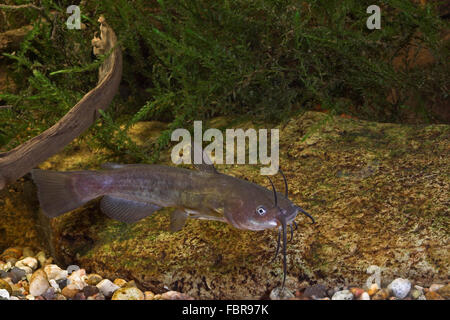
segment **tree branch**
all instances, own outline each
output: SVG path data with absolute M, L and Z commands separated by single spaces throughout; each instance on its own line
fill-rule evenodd
M 61 150 L 74 139 L 90 127 L 99 116 L 99 109 L 105 110 L 111 102 L 118 89 L 122 74 L 122 56 L 120 48 L 117 43 L 117 39 L 115 33 L 107 24 L 104 18 L 101 16 L 98 21 L 100 22 L 100 37 L 94 36 L 92 43 L 94 50 L 94 54 L 103 54 L 112 50 L 111 54 L 106 58 L 99 70 L 99 80 L 97 86 L 86 94 L 73 108 L 54 125 L 39 135 L 31 139 L 17 147 L 7 152 L 0 154 L 0 190 L 4 188 L 7 184 L 13 182 L 27 173 L 36 166 Z

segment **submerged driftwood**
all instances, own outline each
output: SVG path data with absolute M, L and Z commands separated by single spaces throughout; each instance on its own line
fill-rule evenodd
M 90 127 L 99 115 L 98 110 L 100 109 L 105 110 L 111 102 L 117 91 L 121 79 L 122 71 L 122 57 L 120 48 L 117 44 L 117 39 L 113 30 L 108 26 L 103 17 L 99 17 L 101 36 L 99 39 L 96 35 L 92 41 L 94 49 L 94 54 L 104 54 L 112 50 L 111 54 L 106 58 L 99 71 L 99 80 L 97 86 L 86 94 L 72 109 L 53 126 L 42 133 L 19 146 L 7 152 L 0 154 L 0 190 L 4 188 L 6 184 L 13 182 L 27 173 L 33 168 L 51 156 L 62 150 L 64 147 Z
M 287 288 L 296 289 L 305 281 L 322 283 L 328 285 L 361 285 L 370 276 L 365 272 L 370 265 L 382 267 L 382 282 L 388 282 L 396 277 L 404 277 L 425 285 L 447 279 L 450 269 L 448 228 L 449 224 L 450 154 L 450 125 L 415 126 L 377 123 L 334 117 L 319 130 L 327 115 L 309 112 L 292 120 L 280 132 L 280 156 L 282 168 L 288 180 L 291 198 L 314 216 L 318 223 L 312 226 L 302 215 L 296 218 L 299 228 L 288 248 L 288 267 Z M 82 208 L 52 220 L 40 216 L 39 232 L 45 232 L 46 249 L 63 264 L 76 264 L 110 278 L 121 277 L 135 280 L 139 287 L 161 292 L 164 286 L 184 292 L 196 298 L 260 298 L 266 295 L 282 281 L 282 263 L 279 259 L 272 263 L 276 242 L 276 230 L 260 232 L 241 231 L 219 222 L 192 220 L 178 233 L 169 233 L 169 210 L 165 210 L 130 226 L 110 219 L 99 211 L 96 200 Z M 98 155 L 92 154 L 87 146 L 81 145 L 78 151 L 67 150 L 42 163 L 41 168 L 58 170 L 99 169 Z M 267 187 L 267 181 L 253 165 L 237 166 L 218 166 L 219 170 L 242 178 L 246 177 Z M 0 218 L 0 228 L 8 239 L 23 239 L 24 230 L 14 237 L 9 233 L 15 232 L 6 223 L 15 223 L 12 216 Z M 8 209 L 17 216 L 24 217 L 26 208 L 15 211 L 13 203 L 19 203 L 13 192 Z M 153 130 L 141 122 L 138 126 L 147 133 Z M 318 129 L 303 142 L 304 133 Z M 276 183 L 282 189 L 282 180 L 277 178 Z M 38 211 L 31 203 L 28 207 Z M 138 139 L 139 131 L 133 134 Z

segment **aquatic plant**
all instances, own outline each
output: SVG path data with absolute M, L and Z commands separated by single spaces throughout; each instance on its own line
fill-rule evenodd
M 366 27 L 368 1 L 268 1 L 190 1 L 160 0 L 156 2 L 113 0 L 79 3 L 84 27 L 80 30 L 67 30 L 65 26 L 67 1 L 41 1 L 44 16 L 53 17 L 50 22 L 40 18 L 41 13 L 26 10 L 30 21 L 37 21 L 18 51 L 3 58 L 12 62 L 10 74 L 19 89 L 18 93 L 1 93 L 0 100 L 14 108 L 0 111 L 0 142 L 8 147 L 16 145 L 28 136 L 37 134 L 56 121 L 95 82 L 95 73 L 90 71 L 98 62 L 91 62 L 89 40 L 95 27 L 95 16 L 102 12 L 117 32 L 124 51 L 124 73 L 120 96 L 93 129 L 94 137 L 89 143 L 111 149 L 113 155 L 132 161 L 151 162 L 157 158 L 158 152 L 168 144 L 171 130 L 181 126 L 189 126 L 193 120 L 202 120 L 217 116 L 245 116 L 277 123 L 295 113 L 317 108 L 337 114 L 343 113 L 365 119 L 395 122 L 403 121 L 411 115 L 424 121 L 440 121 L 426 106 L 426 102 L 447 98 L 449 50 L 439 34 L 449 23 L 439 18 L 433 4 L 418 5 L 408 0 L 382 1 L 382 29 L 369 31 Z M 171 122 L 169 128 L 151 148 L 141 151 L 127 136 L 127 130 L 137 121 L 155 119 Z M 395 68 L 393 62 L 412 40 L 428 49 L 436 62 L 427 68 L 415 67 Z

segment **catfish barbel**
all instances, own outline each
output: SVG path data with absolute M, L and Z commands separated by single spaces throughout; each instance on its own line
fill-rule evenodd
M 105 170 L 95 171 L 71 171 L 67 172 L 49 171 L 36 169 L 32 170 L 32 177 L 38 188 L 38 196 L 42 210 L 49 217 L 56 217 L 81 206 L 89 201 L 101 196 L 100 209 L 109 217 L 125 223 L 134 223 L 165 207 L 176 208 L 171 214 L 170 231 L 178 231 L 183 227 L 187 218 L 208 219 L 227 223 L 239 229 L 258 231 L 278 227 L 279 229 L 275 259 L 280 248 L 280 238 L 283 238 L 283 289 L 286 277 L 286 240 L 287 226 L 291 228 L 291 240 L 293 233 L 293 225 L 298 228 L 294 220 L 299 212 L 308 216 L 314 224 L 314 220 L 309 214 L 289 200 L 286 178 L 281 171 L 285 184 L 285 195 L 277 193 L 271 179 L 272 191 L 254 183 L 217 172 L 213 165 L 199 165 L 197 170 L 190 170 L 182 168 L 159 165 L 135 164 L 106 164 L 102 166 Z

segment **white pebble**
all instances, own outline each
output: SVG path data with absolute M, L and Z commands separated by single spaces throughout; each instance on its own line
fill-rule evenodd
M 55 280 L 55 281 L 67 279 L 68 273 L 66 270 L 63 270 L 58 266 L 54 264 L 49 264 L 44 267 L 44 270 L 49 280 Z
M 0 289 L 0 298 L 3 299 L 9 300 L 10 299 L 10 295 L 8 291 L 5 289 Z
M 332 297 L 332 300 L 353 300 L 353 294 L 348 290 L 343 290 L 335 293 L 334 294 Z
M 434 292 L 438 290 L 443 287 L 444 287 L 444 284 L 433 284 L 429 287 L 429 291 Z
M 371 300 L 370 297 L 370 296 L 367 292 L 363 292 L 359 298 L 359 300 Z
M 55 292 L 59 293 L 61 290 L 57 282 L 55 281 L 57 280 L 51 279 L 50 278 L 49 283 L 51 286 L 52 287 L 55 289 Z
M 388 285 L 388 290 L 397 298 L 402 299 L 406 297 L 409 293 L 411 289 L 411 283 L 409 280 L 401 278 L 397 278 Z
M 96 285 L 100 292 L 106 297 L 111 297 L 115 291 L 119 289 L 120 287 L 116 285 L 108 279 L 104 279 L 101 281 Z
M 39 296 L 45 293 L 50 286 L 49 282 L 48 282 L 46 273 L 41 269 L 39 269 L 32 275 L 29 287 L 29 293 L 33 296 Z
M 25 258 L 16 262 L 15 266 L 19 268 L 23 269 L 23 267 L 31 268 L 32 270 L 36 270 L 38 266 L 38 260 L 32 257 L 28 257 L 26 258 Z
M 73 271 L 68 278 L 67 287 L 70 289 L 76 289 L 81 290 L 87 285 L 85 281 L 87 278 L 85 269 L 78 269 L 80 270 Z

